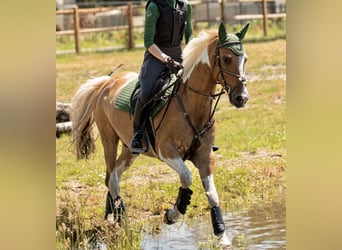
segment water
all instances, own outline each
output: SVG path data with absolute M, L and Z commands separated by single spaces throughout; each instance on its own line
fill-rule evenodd
M 242 249 L 254 250 L 265 249 L 286 249 L 286 229 L 285 225 L 286 217 L 286 209 L 285 204 L 270 204 L 257 206 L 245 211 L 234 211 L 223 214 L 226 227 L 227 234 L 233 245 L 231 249 L 235 250 Z M 210 215 L 208 217 L 199 219 L 189 224 L 186 220 L 170 225 L 162 225 L 160 233 L 155 235 L 147 234 L 144 235 L 141 247 L 144 250 L 165 250 L 172 249 L 183 250 L 206 249 L 212 249 L 215 244 L 215 240 L 212 229 Z

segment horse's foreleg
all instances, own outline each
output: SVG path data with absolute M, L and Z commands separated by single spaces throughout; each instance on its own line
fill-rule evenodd
M 225 231 L 225 227 L 222 215 L 221 209 L 219 204 L 219 200 L 214 181 L 213 175 L 211 174 L 206 177 L 202 178 L 202 183 L 205 190 L 205 192 L 209 202 L 211 210 L 211 215 L 214 232 L 215 235 L 219 235 L 223 233 Z
M 187 207 L 190 203 L 192 193 L 193 193 L 191 189 L 189 187 L 191 186 L 192 182 L 192 175 L 188 168 L 186 166 L 181 158 L 177 158 L 173 159 L 163 159 L 165 162 L 179 174 L 181 183 L 181 187 L 179 189 L 177 199 L 175 204 L 174 207 L 166 211 L 165 218 L 166 223 L 168 224 L 172 224 L 176 222 L 179 218 L 182 213 L 183 216 L 186 212 Z
M 195 166 L 198 168 L 203 187 L 209 203 L 213 229 L 214 233 L 218 238 L 220 245 L 225 246 L 230 246 L 231 243 L 227 236 L 225 232 L 225 224 L 223 218 L 218 195 L 215 184 L 214 179 L 215 155 L 211 152 L 207 158 L 205 153 L 202 152 L 196 155 L 192 160 Z
M 218 237 L 220 244 L 225 245 L 223 246 L 231 245 L 230 241 L 225 233 L 225 226 L 219 202 L 219 200 L 214 181 L 213 175 L 211 174 L 201 179 L 207 197 L 210 205 L 210 208 L 212 223 L 214 234 Z

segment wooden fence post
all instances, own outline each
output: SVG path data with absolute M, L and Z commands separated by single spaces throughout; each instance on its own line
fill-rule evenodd
M 268 24 L 267 20 L 268 22 L 267 11 L 267 0 L 263 0 L 262 2 L 263 16 L 263 24 L 264 32 L 264 36 L 267 36 L 268 32 Z
M 73 6 L 74 23 L 74 27 L 75 43 L 75 49 L 77 54 L 79 54 L 81 53 L 80 40 L 80 28 L 78 6 L 76 5 Z
M 133 19 L 132 6 L 132 2 L 128 3 L 127 13 L 128 25 L 128 48 L 130 49 L 134 48 L 134 42 L 133 25 Z

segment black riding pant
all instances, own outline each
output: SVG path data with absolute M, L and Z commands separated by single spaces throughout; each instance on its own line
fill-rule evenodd
M 141 70 L 139 77 L 140 85 L 141 85 L 140 92 L 140 101 L 143 105 L 144 104 L 157 92 L 157 87 L 158 87 L 156 83 L 162 73 L 163 72 L 168 70 L 166 66 L 163 63 L 153 56 L 148 52 L 145 55 L 144 61 Z
M 144 104 L 158 91 L 157 81 L 160 77 L 163 72 L 168 71 L 168 68 L 159 60 L 147 51 L 146 51 L 144 56 L 144 60 L 139 77 L 139 79 L 141 86 L 140 98 L 140 102 Z M 174 48 L 160 48 L 168 55 L 169 55 L 175 60 L 182 63 L 181 50 L 179 46 Z

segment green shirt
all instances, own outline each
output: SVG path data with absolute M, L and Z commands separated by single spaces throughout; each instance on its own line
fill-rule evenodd
M 145 16 L 145 20 L 144 41 L 144 45 L 147 50 L 154 42 L 153 41 L 155 33 L 157 21 L 160 15 L 160 13 L 157 5 L 153 2 L 151 2 L 148 6 L 146 10 Z M 185 40 L 186 44 L 188 43 L 192 36 L 192 8 L 190 4 L 187 0 L 185 0 L 185 4 L 187 4 L 187 11 L 188 9 L 187 18 L 187 23 L 185 33 Z M 175 0 L 167 0 L 167 1 L 170 5 L 171 6 L 175 7 Z

